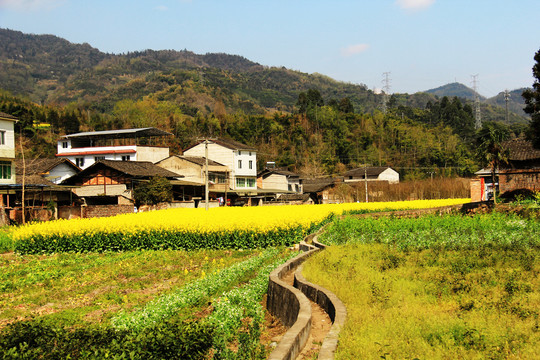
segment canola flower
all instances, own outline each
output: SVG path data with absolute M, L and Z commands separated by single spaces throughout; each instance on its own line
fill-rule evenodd
M 427 208 L 467 203 L 470 199 L 449 199 L 375 203 L 355 203 L 316 205 L 304 205 L 253 207 L 226 207 L 210 209 L 172 209 L 141 213 L 127 214 L 106 218 L 99 218 L 64 220 L 30 224 L 20 227 L 12 233 L 16 251 L 20 253 L 46 253 L 70 251 L 114 251 L 169 248 L 173 249 L 216 248 L 249 248 L 282 245 L 290 245 L 304 236 L 331 216 L 352 210 L 409 209 Z

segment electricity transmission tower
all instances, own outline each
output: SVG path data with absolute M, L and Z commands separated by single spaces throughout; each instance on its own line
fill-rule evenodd
M 390 87 L 390 83 L 391 81 L 390 76 L 390 72 L 385 72 L 381 75 L 384 77 L 382 81 L 384 85 L 383 88 L 383 99 L 382 110 L 385 115 L 387 111 L 387 104 L 389 99 Z
M 506 114 L 505 118 L 507 125 L 509 122 L 509 117 L 508 104 L 510 96 L 508 89 L 506 89 L 504 95 L 505 102 Z
M 478 74 L 474 75 L 471 75 L 472 78 L 473 88 L 475 95 L 475 129 L 480 129 L 482 126 L 481 115 L 480 104 L 480 100 L 479 95 L 477 89 L 477 85 L 478 81 L 477 80 Z

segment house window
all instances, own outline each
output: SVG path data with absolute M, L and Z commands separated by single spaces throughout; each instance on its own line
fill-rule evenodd
M 300 192 L 300 186 L 297 184 L 295 184 L 295 188 L 296 192 Z
M 241 151 L 238 151 L 238 155 L 242 155 Z
M 75 162 L 77 167 L 84 167 L 85 160 L 84 157 L 77 157 L 76 159 L 75 157 Z
M 238 160 L 238 168 L 241 169 L 242 167 L 242 160 Z
M 11 162 L 7 161 L 0 161 L 0 178 L 3 179 L 11 179 L 12 169 L 12 167 Z
M 253 163 L 253 161 L 251 160 L 249 160 L 249 169 L 250 169 L 254 168 L 252 167 Z
M 68 147 L 68 143 L 69 142 L 66 141 L 62 142 L 62 147 L 63 149 L 67 149 Z
M 97 156 L 95 157 L 94 158 L 94 159 L 96 162 L 101 160 L 105 160 L 105 156 Z
M 251 178 L 248 178 L 246 179 L 247 183 L 247 187 L 251 188 L 255 187 L 255 179 Z
M 239 188 L 245 187 L 246 183 L 245 185 L 245 181 L 246 179 L 244 178 L 236 178 L 236 187 Z
M 123 155 L 122 157 L 122 161 L 130 161 L 130 155 Z
M 5 137 L 6 131 L 0 131 L 0 145 L 5 145 Z
M 288 191 L 292 191 L 293 187 L 292 189 L 292 184 L 288 184 Z

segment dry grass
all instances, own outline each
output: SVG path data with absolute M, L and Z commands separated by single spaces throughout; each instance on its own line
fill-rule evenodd
M 386 182 L 368 182 L 368 195 L 369 201 L 381 202 L 390 201 L 399 201 L 418 200 L 439 199 L 466 198 L 470 197 L 470 192 L 469 179 L 461 178 L 436 178 L 432 180 L 422 180 L 406 181 L 395 184 L 390 184 Z M 333 190 L 332 195 L 338 199 L 347 202 L 365 201 L 365 182 L 358 182 L 356 183 L 343 183 L 336 186 Z

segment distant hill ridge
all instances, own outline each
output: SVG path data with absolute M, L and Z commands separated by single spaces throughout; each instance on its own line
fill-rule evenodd
M 193 114 L 199 111 L 210 113 L 222 106 L 229 113 L 239 111 L 250 114 L 263 114 L 275 111 L 293 112 L 299 94 L 310 89 L 318 89 L 325 100 L 349 98 L 356 112 L 371 112 L 382 107 L 382 95 L 376 94 L 364 85 L 340 82 L 320 74 L 309 74 L 280 67 L 267 67 L 240 56 L 218 53 L 199 55 L 187 50 L 150 50 L 131 52 L 124 54 L 106 54 L 87 44 L 75 44 L 53 35 L 33 35 L 6 29 L 0 29 L 0 87 L 15 94 L 24 96 L 37 103 L 44 104 L 50 103 L 61 104 L 78 103 L 100 112 L 111 112 L 119 101 L 128 100 L 136 101 L 151 95 L 157 99 L 173 101 L 182 105 L 184 112 Z M 423 108 L 430 101 L 436 101 L 435 96 L 456 96 L 467 99 L 473 98 L 472 91 L 463 85 L 455 83 L 417 94 L 399 94 L 397 104 Z M 494 119 L 504 119 L 499 102 L 492 102 L 492 113 Z M 513 117 L 512 122 L 527 122 L 526 118 Z
M 463 99 L 474 101 L 475 99 L 475 94 L 474 90 L 460 83 L 454 82 L 455 83 L 450 83 L 437 88 L 432 89 L 425 91 L 425 93 L 432 94 L 439 97 L 447 96 L 448 97 L 452 97 L 456 96 Z M 525 88 L 509 91 L 509 98 L 508 105 L 509 111 L 523 117 L 529 117 L 523 110 L 524 106 L 524 100 L 521 95 Z M 491 98 L 487 98 L 479 94 L 480 101 L 486 104 L 503 108 L 506 109 L 505 92 L 503 91 Z

